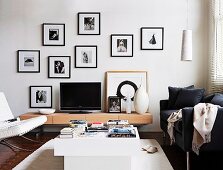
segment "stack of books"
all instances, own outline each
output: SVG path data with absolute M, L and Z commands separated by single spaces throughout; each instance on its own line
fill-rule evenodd
M 70 127 L 67 127 L 63 128 L 60 132 L 60 133 L 59 137 L 62 138 L 73 138 L 73 135 L 74 129 Z
M 69 125 L 71 126 L 69 127 L 76 128 L 83 127 L 87 127 L 87 121 L 85 120 L 70 120 Z
M 134 138 L 136 137 L 136 133 L 134 128 L 128 127 L 124 127 L 122 128 L 113 128 L 109 129 L 109 131 L 107 137 L 120 138 Z
M 124 125 L 129 124 L 128 121 L 129 120 L 108 120 L 107 123 L 107 125 Z
M 93 122 L 90 127 L 89 127 L 85 130 L 88 132 L 104 132 L 108 131 L 108 127 L 104 126 L 105 125 L 101 122 Z

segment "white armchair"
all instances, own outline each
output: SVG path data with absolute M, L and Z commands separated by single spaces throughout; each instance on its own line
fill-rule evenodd
M 20 136 L 25 138 L 26 139 L 31 140 L 25 137 L 21 135 L 23 135 L 28 132 L 39 126 L 43 125 L 47 120 L 47 117 L 43 115 L 44 116 L 40 116 L 33 118 L 29 119 L 20 121 L 20 119 L 19 118 L 15 119 L 12 113 L 8 104 L 5 96 L 3 92 L 0 92 L 0 143 L 6 145 L 11 148 L 14 149 L 20 149 L 24 150 L 29 151 L 28 149 L 24 149 L 14 145 L 11 144 L 5 139 L 10 138 L 16 136 Z

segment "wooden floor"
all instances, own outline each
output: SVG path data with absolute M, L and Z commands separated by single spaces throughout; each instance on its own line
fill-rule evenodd
M 162 133 L 158 132 L 154 133 L 149 132 L 151 133 L 140 133 L 140 138 L 147 139 L 156 139 L 162 147 L 169 160 L 171 164 L 175 170 L 186 170 L 186 154 L 178 147 L 174 145 L 172 146 L 169 145 L 168 142 L 165 144 L 163 142 Z M 190 153 L 191 161 L 190 159 L 191 165 L 191 170 L 222 170 L 223 168 L 223 154 L 221 153 L 210 153 L 198 156 L 193 153 Z M 0 144 L 0 170 L 10 170 L 30 154 L 33 152 L 18 151 L 16 152 L 13 151 L 9 148 L 5 146 Z M 33 150 L 34 151 L 37 149 L 49 140 L 57 136 L 59 134 L 57 133 L 45 133 L 37 138 L 35 136 L 33 133 L 30 133 L 25 136 L 38 140 L 42 143 L 34 143 L 26 140 L 20 137 L 15 137 L 9 140 L 9 142 L 21 147 Z

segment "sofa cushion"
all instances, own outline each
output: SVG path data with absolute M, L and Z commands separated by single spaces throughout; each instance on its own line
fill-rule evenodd
M 217 93 L 216 93 L 212 99 L 211 102 L 213 104 L 218 105 L 222 107 L 223 107 L 223 94 Z
M 204 95 L 205 90 L 202 88 L 197 88 L 195 89 L 183 89 L 180 91 L 175 104 L 175 108 L 182 109 L 180 108 L 189 107 L 193 107 L 200 102 L 201 102 L 202 99 Z
M 175 109 L 175 104 L 177 97 L 179 93 L 183 88 L 178 87 L 173 87 L 169 86 L 168 88 L 169 94 L 168 109 Z M 192 86 L 184 87 L 184 88 L 189 89 L 194 88 L 194 85 L 190 85 Z
M 211 101 L 215 95 L 216 94 L 212 94 L 205 96 L 202 101 L 202 103 L 211 103 Z
M 162 110 L 160 113 L 160 119 L 161 119 L 166 122 L 167 122 L 167 120 L 172 113 L 176 111 L 177 110 Z

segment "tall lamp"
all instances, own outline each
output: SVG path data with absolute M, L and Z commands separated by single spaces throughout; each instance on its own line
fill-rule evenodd
M 188 0 L 187 1 L 187 29 L 185 30 L 183 30 L 182 41 L 181 59 L 183 61 L 192 61 L 192 30 L 189 30 L 188 27 Z

